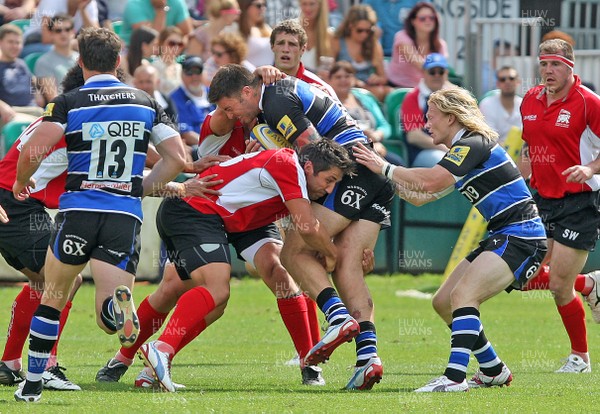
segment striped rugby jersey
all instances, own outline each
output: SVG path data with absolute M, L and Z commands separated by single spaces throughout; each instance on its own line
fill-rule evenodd
M 143 194 L 142 181 L 148 143 L 156 145 L 169 138 L 178 136 L 170 121 L 158 103 L 144 92 L 122 83 L 111 75 L 103 74 L 90 77 L 82 88 L 59 96 L 47 105 L 44 115 L 44 122 L 53 122 L 63 129 L 67 147 L 68 166 L 65 192 L 60 198 L 59 211 L 78 210 L 127 214 L 142 220 L 141 198 Z
M 478 210 L 488 223 L 488 230 L 492 235 L 500 233 L 527 239 L 546 239 L 545 231 L 535 203 L 528 188 L 517 167 L 504 149 L 495 142 L 473 133 L 465 132 L 459 139 L 455 139 L 452 146 L 444 158 L 438 164 L 448 170 L 455 178 L 455 188 L 463 194 Z

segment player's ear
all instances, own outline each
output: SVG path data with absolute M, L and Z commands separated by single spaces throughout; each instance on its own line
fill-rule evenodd
M 448 125 L 452 125 L 456 120 L 456 116 L 453 114 L 448 114 Z
M 244 86 L 241 91 L 241 96 L 244 98 L 246 98 L 250 96 L 252 91 L 252 88 L 249 86 Z
M 315 175 L 314 174 L 314 167 L 311 161 L 309 160 L 307 160 L 304 165 L 304 171 L 307 176 Z

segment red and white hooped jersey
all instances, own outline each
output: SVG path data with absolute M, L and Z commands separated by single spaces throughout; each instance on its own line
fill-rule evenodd
M 222 136 L 215 135 L 210 126 L 210 121 L 214 113 L 213 110 L 204 120 L 200 130 L 198 153 L 200 157 L 211 155 L 225 155 L 233 157 L 244 154 L 246 149 L 244 129 L 240 121 L 236 121 L 233 130 Z
M 566 169 L 575 165 L 586 165 L 600 156 L 600 97 L 581 84 L 579 77 L 575 76 L 575 82 L 566 97 L 547 106 L 547 95 L 543 85 L 539 85 L 529 90 L 522 101 L 521 112 L 523 123 L 523 139 L 528 145 L 532 171 L 531 185 L 545 198 L 561 198 L 568 194 L 600 190 L 600 175 L 595 175 L 584 184 L 568 183 L 562 173 Z
M 207 214 L 219 214 L 224 221 L 226 232 L 239 232 L 252 230 L 269 224 L 290 214 L 284 203 L 290 200 L 301 198 L 309 200 L 305 175 L 295 152 L 291 149 L 284 148 L 276 150 L 268 150 L 241 155 L 204 171 L 200 176 L 215 174 L 225 182 L 212 188 L 220 191 L 223 195 L 217 196 L 211 196 L 207 199 L 200 197 L 190 197 L 183 199 L 198 211 Z
M 64 135 L 59 142 L 49 150 L 46 157 L 42 162 L 37 170 L 32 176 L 35 180 L 35 188 L 31 189 L 30 197 L 38 200 L 44 204 L 44 206 L 50 209 L 57 209 L 59 197 L 65 190 L 67 163 L 66 143 Z M 0 187 L 12 192 L 12 188 L 16 178 L 17 163 L 22 146 L 28 141 L 37 127 L 42 121 L 41 116 L 28 126 L 12 146 L 4 158 L 0 162 Z

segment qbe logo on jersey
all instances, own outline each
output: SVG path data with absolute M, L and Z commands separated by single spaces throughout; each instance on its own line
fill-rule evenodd
M 144 122 L 138 121 L 113 121 L 109 122 L 91 122 L 82 124 L 82 140 L 92 142 L 90 156 L 89 173 L 89 180 L 101 180 L 130 181 L 134 155 L 135 141 L 144 139 Z

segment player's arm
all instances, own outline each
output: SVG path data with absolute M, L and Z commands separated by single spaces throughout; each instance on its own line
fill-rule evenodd
M 446 169 L 438 165 L 431 168 L 407 168 L 399 166 L 394 166 L 388 163 L 372 150 L 360 143 L 353 147 L 353 153 L 357 162 L 364 165 L 375 173 L 387 176 L 390 179 L 399 184 L 398 192 L 401 197 L 410 202 L 417 205 L 421 205 L 439 198 L 443 195 L 447 194 L 448 188 L 451 188 L 455 182 L 454 176 Z
M 531 175 L 531 166 L 529 154 L 529 148 L 528 144 L 524 142 L 521 151 L 521 156 L 517 165 L 520 171 L 520 172 L 524 179 L 528 179 Z
M 30 178 L 36 171 L 50 149 L 56 145 L 60 140 L 64 131 L 60 125 L 53 122 L 42 122 L 36 129 L 30 139 L 23 146 L 20 153 L 17 165 L 17 173 L 15 182 L 13 186 L 13 193 L 16 199 L 23 200 L 29 196 L 23 192 L 30 183 Z
M 177 134 L 162 140 L 157 145 L 155 142 L 155 147 L 161 158 L 154 166 L 148 175 L 144 178 L 142 183 L 143 187 L 143 196 L 151 194 L 158 189 L 164 188 L 166 183 L 172 180 L 184 169 L 186 160 L 185 150 L 180 138 Z
M 290 214 L 293 225 L 308 246 L 318 252 L 324 259 L 326 271 L 330 272 L 334 270 L 337 258 L 337 250 L 331 239 L 331 237 L 327 231 L 316 218 L 313 214 L 309 200 L 302 198 L 287 200 L 285 204 Z
M 314 126 L 311 124 L 299 135 L 294 142 L 294 148 L 298 151 L 302 147 L 307 144 L 313 141 L 320 139 L 321 137 Z
M 224 182 L 222 179 L 216 179 L 217 174 L 213 174 L 203 177 L 197 177 L 189 179 L 182 183 L 169 181 L 163 188 L 154 189 L 151 195 L 159 197 L 178 197 L 182 198 L 187 197 L 195 197 L 208 198 L 208 195 L 221 195 L 220 191 L 209 188 Z

